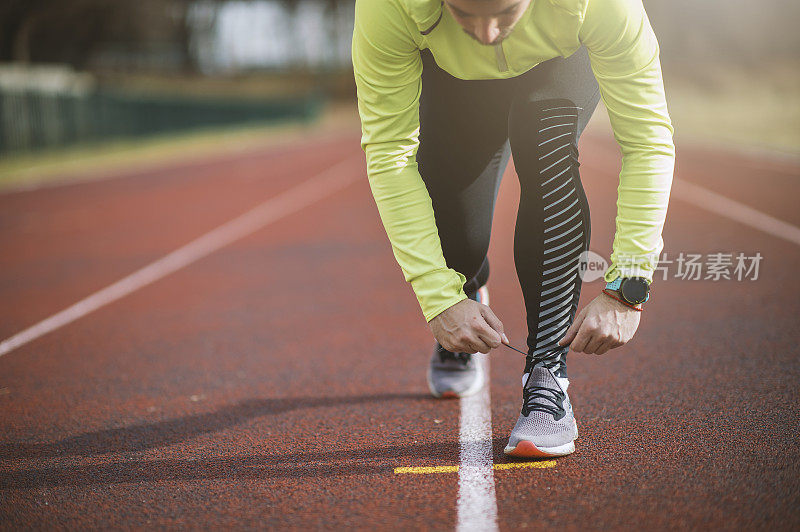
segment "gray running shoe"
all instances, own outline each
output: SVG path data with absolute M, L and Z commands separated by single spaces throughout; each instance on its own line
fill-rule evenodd
M 445 349 L 437 341 L 427 372 L 427 380 L 429 388 L 434 397 L 441 398 L 461 398 L 477 393 L 484 386 L 485 378 L 483 369 L 472 354 L 464 353 L 454 353 Z M 484 285 L 476 294 L 476 300 L 484 304 L 488 304 L 488 291 Z
M 427 373 L 427 380 L 431 393 L 438 398 L 456 398 L 465 397 L 478 392 L 484 384 L 484 375 L 482 367 L 471 354 L 463 353 L 453 353 L 446 350 L 437 342 Z
M 573 453 L 575 449 L 574 441 L 578 436 L 577 425 L 566 389 L 568 381 L 562 378 L 560 383 L 551 370 L 539 365 L 532 368 L 523 384 L 523 404 L 521 413 L 511 433 L 508 444 L 504 450 L 506 455 L 521 458 L 536 458 L 562 456 Z

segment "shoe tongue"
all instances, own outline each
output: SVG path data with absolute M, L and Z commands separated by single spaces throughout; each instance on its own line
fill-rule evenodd
M 535 386 L 552 388 L 558 386 L 557 385 L 551 373 L 545 368 L 541 366 L 536 366 L 523 377 L 525 387 Z

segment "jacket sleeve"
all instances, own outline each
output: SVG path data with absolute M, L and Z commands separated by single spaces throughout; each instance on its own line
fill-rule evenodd
M 466 277 L 447 266 L 443 255 L 430 196 L 417 168 L 416 155 L 419 139 L 419 103 L 422 67 L 418 46 L 413 37 L 416 29 L 410 19 L 393 0 L 356 0 L 355 21 L 352 45 L 352 56 L 362 130 L 362 148 L 366 154 L 369 185 L 395 256 L 406 281 L 410 283 L 427 322 L 431 320 L 444 310 L 467 297 L 463 290 Z
M 589 0 L 585 18 L 578 37 L 588 49 L 593 71 L 598 81 L 602 98 L 607 108 L 615 138 L 621 149 L 622 161 L 618 190 L 616 228 L 610 265 L 604 274 L 606 282 L 621 276 L 641 276 L 651 280 L 663 246 L 662 233 L 667 211 L 674 167 L 675 151 L 672 139 L 673 130 L 667 108 L 659 58 L 659 46 L 642 4 L 641 0 Z

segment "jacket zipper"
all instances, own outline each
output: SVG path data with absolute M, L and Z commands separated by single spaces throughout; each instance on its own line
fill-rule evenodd
M 506 58 L 504 51 L 502 47 L 502 43 L 499 43 L 494 46 L 495 52 L 498 68 L 502 73 L 508 71 L 508 66 Z

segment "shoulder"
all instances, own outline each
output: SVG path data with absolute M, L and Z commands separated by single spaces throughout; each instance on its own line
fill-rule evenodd
M 573 15 L 578 15 L 582 17 L 585 13 L 590 0 L 547 0 L 552 6 L 559 9 L 567 12 Z
M 632 17 L 638 18 L 644 11 L 642 0 L 586 0 L 587 5 L 585 10 L 587 22 L 596 23 L 607 23 L 615 21 L 623 21 Z
M 441 18 L 444 7 L 442 0 L 356 0 L 355 6 L 356 16 L 369 23 L 378 23 L 384 26 L 388 25 L 398 27 L 403 27 L 410 31 L 420 34 L 435 24 Z
M 610 71 L 631 72 L 652 64 L 659 54 L 658 43 L 645 11 L 642 0 L 589 0 L 589 5 L 580 34 L 580 38 L 597 60 L 595 66 L 599 65 L 602 57 L 606 64 L 605 68 Z
M 359 49 L 373 48 L 387 52 L 408 53 L 416 49 L 421 36 L 412 19 L 406 9 L 408 0 L 356 0 L 353 39 L 353 45 Z
M 426 33 L 437 24 L 443 14 L 444 5 L 442 0 L 397 0 L 402 6 L 417 28 L 422 33 Z
M 423 38 L 405 9 L 404 3 L 409 0 L 356 0 L 354 26 L 351 53 L 354 71 L 357 81 L 368 81 L 377 86 L 399 86 L 417 81 L 421 74 L 419 48 Z
M 642 0 L 545 0 L 551 5 L 556 8 L 578 16 L 582 19 L 589 16 L 593 19 L 615 19 L 624 18 L 627 14 L 639 12 L 642 8 Z

